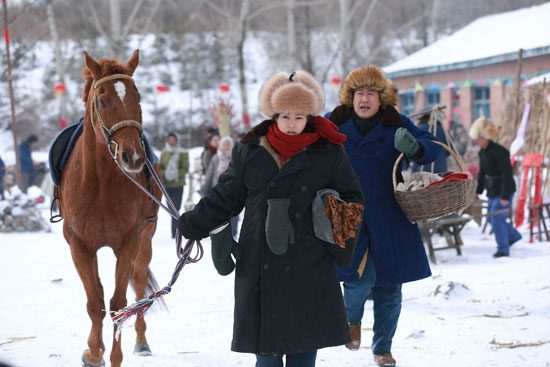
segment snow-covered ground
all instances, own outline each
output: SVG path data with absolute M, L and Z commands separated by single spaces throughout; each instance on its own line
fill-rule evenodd
M 550 366 L 550 255 L 550 242 L 528 242 L 526 230 L 523 240 L 512 248 L 512 257 L 495 259 L 490 256 L 495 250 L 493 236 L 484 233 L 472 222 L 463 231 L 463 257 L 458 257 L 453 249 L 437 252 L 438 265 L 432 266 L 433 277 L 405 285 L 403 308 L 392 351 L 400 367 L 432 365 L 451 367 L 526 366 L 533 367 Z M 90 325 L 83 288 L 72 263 L 69 249 L 62 235 L 62 224 L 53 224 L 50 233 L 0 234 L 0 293 L 3 298 L 0 315 L 0 361 L 17 367 L 38 366 L 79 366 L 82 352 L 85 348 Z M 210 243 L 207 238 L 203 243 L 206 255 L 199 263 L 186 265 L 172 291 L 165 299 L 169 310 L 152 312 L 147 315 L 148 326 L 147 335 L 153 356 L 141 357 L 132 354 L 135 335 L 132 318 L 122 332 L 124 366 L 254 366 L 254 355 L 230 352 L 233 305 L 233 274 L 223 278 L 216 273 L 210 257 Z M 319 350 L 317 366 L 374 366 L 369 346 L 372 335 L 372 304 L 369 300 L 363 323 L 363 346 L 355 353 L 342 346 Z M 154 254 L 151 267 L 160 286 L 167 285 L 177 261 L 174 244 L 169 235 L 169 215 L 161 211 L 158 228 L 153 241 Z M 114 256 L 109 248 L 99 251 L 100 273 L 108 303 L 113 290 Z M 107 350 L 107 363 L 112 341 L 112 322 L 106 317 L 104 337 Z M 442 245 L 445 239 L 436 237 L 437 244 Z M 452 281 L 455 287 L 444 296 Z M 127 298 L 131 300 L 135 297 L 130 290 Z M 433 295 L 438 286 L 443 293 Z M 49 214 L 44 206 L 44 217 Z

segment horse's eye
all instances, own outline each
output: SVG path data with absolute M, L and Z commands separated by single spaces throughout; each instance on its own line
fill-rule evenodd
M 101 86 L 98 91 L 99 93 L 100 94 L 106 93 L 105 92 L 105 88 L 102 86 Z
M 100 103 L 101 107 L 105 108 L 106 106 L 106 104 L 104 100 L 102 99 L 100 99 Z

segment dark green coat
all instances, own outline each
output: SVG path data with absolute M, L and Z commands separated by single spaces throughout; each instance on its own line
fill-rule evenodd
M 200 238 L 208 236 L 208 231 L 225 222 L 245 208 L 245 213 L 238 245 L 240 256 L 236 263 L 234 325 L 232 351 L 267 354 L 293 354 L 346 343 L 350 341 L 343 299 L 334 262 L 345 267 L 349 263 L 355 247 L 355 239 L 348 240 L 345 250 L 314 237 L 312 221 L 312 202 L 318 190 L 328 188 L 336 189 L 344 201 L 362 203 L 363 199 L 360 184 L 342 148 L 322 138 L 294 156 L 280 170 L 274 158 L 278 154 L 268 145 L 265 135 L 273 120 L 267 120 L 257 126 L 235 146 L 229 168 L 221 176 L 211 195 L 204 197 L 191 212 L 184 213 L 180 220 L 180 227 L 185 238 Z M 291 198 L 289 214 L 295 233 L 295 241 L 284 255 L 275 255 L 268 248 L 265 236 L 267 200 L 273 198 Z
M 171 157 L 174 153 L 166 150 L 161 153 L 159 161 L 159 166 L 162 176 L 164 186 L 171 188 L 176 188 L 185 186 L 185 177 L 189 170 L 189 160 L 188 153 L 183 151 L 176 153 L 180 155 L 178 162 L 178 179 L 174 181 L 168 181 L 164 176 L 167 167 Z

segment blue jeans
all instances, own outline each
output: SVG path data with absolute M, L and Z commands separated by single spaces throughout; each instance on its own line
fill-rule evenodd
M 314 367 L 315 365 L 317 350 L 314 351 L 296 354 L 286 354 L 286 367 Z M 256 358 L 257 358 L 256 367 L 283 367 L 283 355 L 258 355 L 257 353 Z
M 357 323 L 361 322 L 364 312 L 364 305 L 370 293 L 372 292 L 374 320 L 373 330 L 372 351 L 375 354 L 381 354 L 391 352 L 392 339 L 395 333 L 400 314 L 402 301 L 401 284 L 380 287 L 375 285 L 376 277 L 375 268 L 371 256 L 368 256 L 365 269 L 360 279 L 347 282 L 344 282 L 344 300 L 348 321 L 351 323 Z
M 497 252 L 500 252 L 509 255 L 510 249 L 509 251 L 510 244 L 517 242 L 522 238 L 521 234 L 507 221 L 508 213 L 504 213 L 488 217 L 489 223 L 491 224 L 497 245 Z M 488 198 L 488 213 L 505 209 L 509 209 L 511 206 L 513 195 L 510 198 L 508 205 L 502 206 L 500 202 L 501 198 L 500 197 Z

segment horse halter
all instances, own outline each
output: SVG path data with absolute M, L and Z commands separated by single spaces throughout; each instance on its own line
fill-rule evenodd
M 117 131 L 125 127 L 134 127 L 139 131 L 140 141 L 144 147 L 143 138 L 143 130 L 142 126 L 138 121 L 132 120 L 123 120 L 116 123 L 109 129 L 105 126 L 98 109 L 98 97 L 95 90 L 102 84 L 107 81 L 125 79 L 129 80 L 135 84 L 134 80 L 131 76 L 124 74 L 113 74 L 100 79 L 93 84 L 93 92 L 94 96 L 92 102 L 92 107 L 90 114 L 92 127 L 95 133 L 94 115 L 94 110 L 101 129 L 101 131 L 107 144 L 109 151 L 115 160 L 118 152 L 118 143 L 111 140 L 112 135 Z M 115 150 L 110 149 L 113 144 L 115 145 Z

